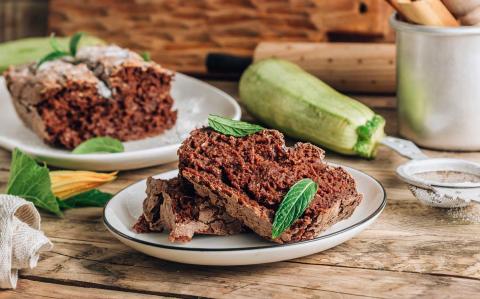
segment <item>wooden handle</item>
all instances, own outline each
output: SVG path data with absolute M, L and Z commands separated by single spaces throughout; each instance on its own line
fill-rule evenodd
M 436 26 L 455 27 L 460 25 L 454 17 L 440 0 L 419 0 L 415 1 L 409 0 L 397 0 L 397 3 L 400 9 L 407 19 L 415 23 L 423 25 Z
M 254 53 L 254 61 L 272 57 L 282 58 L 293 62 L 297 64 L 307 71 L 313 74 L 328 84 L 337 89 L 344 92 L 392 93 L 394 93 L 396 88 L 395 79 L 395 70 L 396 52 L 394 44 L 365 43 L 296 43 L 262 42 L 257 47 Z
M 480 6 L 477 7 L 468 13 L 464 16 L 460 18 L 460 20 L 463 25 L 467 25 L 480 26 Z
M 475 8 L 480 6 L 480 0 L 441 0 L 444 4 L 452 14 L 453 14 L 458 18 L 462 17 L 466 15 L 475 9 Z
M 398 0 L 386 0 L 386 1 L 397 13 L 402 19 L 404 19 L 408 20 L 408 19 L 402 10 L 400 6 L 397 1 Z

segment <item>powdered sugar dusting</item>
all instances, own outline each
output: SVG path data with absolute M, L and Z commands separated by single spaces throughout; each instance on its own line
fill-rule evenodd
M 92 46 L 82 47 L 78 52 L 76 58 L 80 60 L 96 60 L 96 61 L 108 58 L 118 59 L 122 60 L 129 59 L 136 59 L 143 60 L 139 55 L 134 52 L 127 49 L 121 48 L 115 45 L 110 45 L 108 46 Z
M 65 58 L 51 61 L 47 61 L 38 67 L 36 77 L 35 75 L 35 80 L 44 82 L 48 81 L 52 84 L 58 84 L 58 82 L 63 82 L 68 80 L 68 78 L 80 78 L 85 81 L 96 83 L 99 81 L 94 75 L 87 67 L 85 64 L 81 64 L 75 65 L 70 62 Z M 28 68 L 22 68 L 23 72 L 29 72 L 32 70 Z
M 204 101 L 200 99 L 196 98 L 189 98 L 182 101 L 176 101 L 172 109 L 178 110 L 178 118 L 176 124 L 173 128 L 169 130 L 156 140 L 161 144 L 166 145 L 179 143 L 185 139 L 189 134 L 193 130 L 207 124 L 206 120 L 199 120 L 194 118 L 193 116 L 197 115 L 201 109 L 201 105 Z
M 98 93 L 103 97 L 106 98 L 110 98 L 112 95 L 112 91 L 108 88 L 104 82 L 99 80 L 97 84 Z

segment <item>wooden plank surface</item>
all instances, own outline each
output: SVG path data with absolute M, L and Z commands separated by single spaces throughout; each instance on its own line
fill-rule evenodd
M 98 208 L 86 208 L 67 211 L 63 220 L 43 213 L 43 229 L 56 245 L 53 251 L 44 254 L 36 269 L 21 272 L 18 290 L 0 292 L 0 298 L 48 297 L 53 298 L 105 298 L 166 297 L 189 298 L 197 297 L 220 298 L 269 298 L 357 298 L 364 297 L 387 298 L 401 297 L 454 298 L 476 298 L 480 292 L 480 224 L 456 218 L 455 213 L 423 206 L 414 198 L 402 182 L 395 177 L 394 169 L 406 160 L 386 148 L 380 148 L 378 156 L 374 161 L 370 161 L 327 153 L 328 160 L 357 168 L 379 179 L 386 189 L 389 201 L 384 212 L 374 224 L 352 240 L 324 252 L 295 260 L 264 265 L 232 267 L 212 267 L 184 265 L 159 260 L 134 251 L 119 242 L 107 232 L 102 222 L 102 211 Z M 118 180 L 103 187 L 105 191 L 116 192 L 130 184 L 151 175 L 175 168 L 175 162 L 167 165 L 138 170 L 121 172 Z M 375 97 L 361 96 L 360 98 L 388 119 L 387 133 L 394 134 L 396 130 L 396 123 L 394 99 L 390 97 Z M 4 189 L 8 177 L 10 154 L 0 149 L 0 190 Z M 460 157 L 480 162 L 480 153 L 451 153 L 427 151 L 430 156 Z M 236 96 L 236 84 L 227 82 L 210 82 L 226 91 Z M 245 113 L 246 120 L 252 119 Z
M 13 40 L 26 37 L 39 36 L 47 36 L 48 0 L 0 0 L 0 42 Z

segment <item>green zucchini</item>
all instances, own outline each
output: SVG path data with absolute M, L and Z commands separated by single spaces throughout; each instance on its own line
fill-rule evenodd
M 11 65 L 19 65 L 31 62 L 37 61 L 52 51 L 51 41 L 51 37 L 35 37 L 31 38 L 26 38 L 8 42 L 0 43 L 0 75 Z M 85 35 L 80 41 L 79 47 L 90 45 L 102 45 L 106 43 L 100 39 L 93 36 Z M 56 38 L 60 47 L 68 51 L 70 38 L 68 37 L 62 37 L 60 38 Z
M 309 74 L 293 63 L 284 60 L 271 58 L 259 61 L 249 66 L 242 76 L 239 85 L 240 100 L 251 114 L 269 126 L 279 130 L 294 138 L 311 142 L 337 152 L 348 155 L 356 155 L 367 158 L 374 158 L 377 147 L 384 135 L 385 120 L 363 104 L 338 92 L 314 76 Z

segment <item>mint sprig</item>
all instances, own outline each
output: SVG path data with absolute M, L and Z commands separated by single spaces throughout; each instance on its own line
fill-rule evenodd
M 124 152 L 124 147 L 121 141 L 110 137 L 97 137 L 86 140 L 75 148 L 72 152 L 74 154 L 80 154 L 101 153 L 117 153 Z
M 55 33 L 51 33 L 49 41 L 50 45 L 55 52 L 64 52 L 61 48 L 59 44 L 57 39 L 55 37 Z
M 42 64 L 45 62 L 58 59 L 62 57 L 69 56 L 69 53 L 65 52 L 60 52 L 60 51 L 58 52 L 52 52 L 48 54 L 42 58 L 41 58 L 37 64 L 37 68 Z
M 220 133 L 228 136 L 241 137 L 247 136 L 259 132 L 265 129 L 261 126 L 240 121 L 229 119 L 214 115 L 209 115 L 208 120 L 209 127 L 216 131 Z
M 313 199 L 319 186 L 311 179 L 302 179 L 293 185 L 289 190 L 283 199 L 277 211 L 276 211 L 272 229 L 272 240 L 278 237 L 287 229 L 302 215 Z
M 80 41 L 80 40 L 83 36 L 83 33 L 81 32 L 77 32 L 79 33 L 75 33 L 70 40 L 69 47 L 70 53 L 72 57 L 75 57 L 77 52 L 78 45 Z
M 78 47 L 81 37 L 82 39 L 83 33 L 79 32 L 73 35 L 70 40 L 69 45 L 69 51 L 63 50 L 56 39 L 54 33 L 51 34 L 50 39 L 50 44 L 53 50 L 53 51 L 49 53 L 39 60 L 37 64 L 37 68 L 45 62 L 55 60 L 67 56 L 75 57 L 77 52 Z
M 147 51 L 143 51 L 145 52 L 141 52 L 140 55 L 143 59 L 146 63 L 147 62 L 151 61 L 151 57 L 149 52 Z

